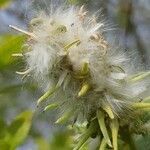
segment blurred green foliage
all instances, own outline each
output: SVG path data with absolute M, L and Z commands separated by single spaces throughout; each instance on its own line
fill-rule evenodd
M 32 122 L 32 120 L 33 112 L 29 111 L 25 111 L 27 112 L 24 112 L 18 115 L 14 120 L 15 121 L 12 121 L 10 125 L 6 124 L 2 118 L 1 117 L 0 124 L 0 148 L 3 150 L 15 150 L 26 138 L 30 129 Z
M 29 132 L 33 123 L 32 120 L 34 113 L 30 111 L 23 111 L 21 114 L 17 115 L 15 119 L 9 124 L 7 123 L 7 119 L 6 117 L 5 119 L 3 115 L 1 115 L 0 120 L 0 150 L 16 150 L 19 146 L 25 142 L 27 137 L 30 136 L 34 139 L 34 141 L 37 145 L 38 150 L 71 150 L 72 137 L 69 131 L 56 132 L 56 134 L 52 140 L 47 140 L 39 134 L 38 135 L 38 131 L 35 131 Z M 18 83 L 10 84 L 9 81 L 15 74 L 14 70 L 16 69 L 14 65 L 18 60 L 18 58 L 13 58 L 12 55 L 14 53 L 18 53 L 22 51 L 22 47 L 24 43 L 25 37 L 26 36 L 9 34 L 5 34 L 0 36 L 0 74 L 2 74 L 1 79 L 2 79 L 0 87 L 0 112 L 3 113 L 7 107 L 7 103 L 9 103 L 12 101 L 6 101 L 6 99 L 11 99 L 14 94 L 16 95 L 20 88 L 24 86 L 29 87 L 31 91 L 32 89 L 33 91 L 34 85 L 32 84 L 24 83 Z M 16 100 L 13 97 L 12 102 L 17 108 Z M 8 79 L 9 77 L 8 83 L 4 81 Z M 37 133 L 33 134 L 33 132 L 37 132 Z M 9 104 L 10 106 L 13 105 Z M 4 78 L 3 76 L 4 73 Z
M 10 5 L 8 4 L 10 4 L 12 0 L 0 0 L 0 9 L 4 8 L 8 6 Z
M 71 136 L 71 132 L 67 131 L 62 131 L 64 132 L 58 132 L 56 133 L 54 138 L 52 140 L 50 144 L 50 149 L 55 150 L 71 150 L 74 148 L 71 147 L 71 143 L 73 143 L 73 140 Z
M 0 58 L 0 69 L 3 69 L 7 67 L 12 64 L 12 63 L 15 59 L 12 58 L 12 54 L 15 53 L 19 53 L 21 51 L 23 43 L 24 43 L 25 37 L 20 35 L 1 35 L 0 38 L 0 56 L 3 56 L 1 57 Z

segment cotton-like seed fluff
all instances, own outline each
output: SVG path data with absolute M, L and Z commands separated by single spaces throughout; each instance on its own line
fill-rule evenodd
M 15 54 L 15 56 L 21 56 L 25 57 L 28 70 L 22 73 L 20 72 L 17 73 L 27 75 L 29 74 L 39 82 L 44 84 L 43 89 L 47 91 L 39 99 L 37 103 L 38 106 L 45 104 L 47 105 L 44 109 L 44 111 L 57 108 L 65 114 L 57 120 L 56 123 L 65 122 L 66 120 L 73 119 L 75 123 L 78 117 L 88 121 L 92 120 L 96 117 L 98 118 L 101 130 L 106 141 L 109 146 L 112 146 L 109 137 L 105 131 L 105 127 L 104 120 L 105 116 L 103 112 L 107 114 L 112 121 L 111 128 L 112 126 L 112 133 L 118 133 L 118 123 L 115 119 L 121 117 L 128 118 L 133 109 L 141 107 L 139 96 L 142 93 L 146 90 L 146 85 L 141 81 L 150 75 L 149 71 L 144 72 L 134 75 L 130 75 L 127 67 L 126 66 L 128 59 L 122 50 L 116 46 L 112 46 L 106 39 L 103 32 L 107 32 L 107 24 L 103 21 L 96 21 L 97 15 L 98 14 L 90 16 L 87 11 L 85 11 L 83 5 L 80 9 L 73 7 L 67 9 L 61 8 L 56 9 L 52 14 L 47 15 L 42 13 L 35 18 L 31 20 L 29 32 L 24 31 L 13 26 L 11 27 L 28 35 L 29 39 L 27 43 L 28 51 L 23 54 Z M 148 104 L 141 106 L 148 107 Z M 113 145 L 116 145 L 115 140 Z M 114 139 L 117 137 L 113 135 Z
M 72 7 L 67 9 L 59 8 L 54 13 L 49 15 L 41 14 L 36 18 L 32 19 L 30 23 L 30 32 L 20 30 L 30 37 L 28 44 L 28 52 L 24 54 L 27 64 L 28 70 L 22 74 L 30 74 L 37 79 L 38 82 L 45 81 L 46 87 L 49 88 L 47 95 L 40 98 L 38 105 L 43 101 L 50 97 L 51 101 L 58 104 L 65 104 L 69 106 L 68 108 L 75 110 L 72 112 L 83 113 L 88 116 L 92 110 L 95 111 L 101 107 L 110 107 L 114 114 L 119 115 L 128 109 L 128 105 L 138 99 L 138 95 L 144 91 L 147 88 L 138 84 L 132 84 L 128 78 L 128 75 L 124 69 L 123 66 L 127 59 L 124 53 L 118 48 L 113 47 L 103 38 L 103 32 L 108 30 L 106 29 L 104 21 L 97 22 L 96 20 L 97 16 L 88 16 L 87 11 L 85 11 L 83 6 L 79 9 Z M 12 26 L 10 27 L 17 28 Z

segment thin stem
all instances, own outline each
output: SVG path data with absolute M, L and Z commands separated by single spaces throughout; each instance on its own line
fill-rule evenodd
M 112 139 L 113 145 L 114 150 L 118 150 L 118 136 L 119 124 L 117 119 L 116 118 L 112 120 L 111 123 Z
M 112 146 L 109 135 L 107 129 L 105 122 L 105 117 L 103 112 L 99 110 L 97 112 L 97 117 L 100 128 L 101 131 L 104 137 L 104 138 L 109 146 L 112 147 Z
M 35 39 L 37 38 L 33 33 L 23 30 L 15 26 L 11 25 L 9 25 L 9 27 L 15 30 L 25 34 Z

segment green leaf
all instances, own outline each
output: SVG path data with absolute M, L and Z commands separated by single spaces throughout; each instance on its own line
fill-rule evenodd
M 0 9 L 5 8 L 8 6 L 9 6 L 9 4 L 13 1 L 11 0 L 0 0 Z
M 7 142 L 7 134 L 8 136 L 7 127 L 8 127 L 4 120 L 1 118 L 0 119 L 0 149 L 4 150 L 8 150 L 9 148 L 9 144 Z
M 11 64 L 11 63 L 16 59 L 12 57 L 13 52 L 14 53 L 16 53 L 20 52 L 25 39 L 25 36 L 15 35 L 2 35 L 4 36 L 0 36 L 0 57 L 1 55 L 0 60 L 0 69 L 2 69 Z
M 33 112 L 29 111 L 25 111 L 15 118 L 13 122 L 8 126 L 1 118 L 0 121 L 0 149 L 5 150 L 16 150 L 17 147 L 24 141 L 28 134 L 29 130 L 31 126 L 32 116 L 33 116 Z
M 10 146 L 10 150 L 15 150 L 17 146 L 19 146 L 24 141 L 27 136 L 31 126 L 33 114 L 33 112 L 29 111 L 27 111 L 20 114 L 20 115 L 15 118 L 15 119 L 11 124 L 8 129 L 9 134 L 9 138 L 8 142 Z
M 2 140 L 0 140 L 0 148 L 3 150 L 9 150 L 10 149 L 9 145 L 6 141 Z

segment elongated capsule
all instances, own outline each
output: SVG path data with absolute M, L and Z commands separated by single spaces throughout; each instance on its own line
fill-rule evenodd
M 58 124 L 62 124 L 68 121 L 68 119 L 72 116 L 73 112 L 74 111 L 69 111 L 67 112 L 60 117 L 55 123 Z
M 81 75 L 85 75 L 88 74 L 89 71 L 88 62 L 84 62 L 82 67 L 81 70 Z
M 109 105 L 105 105 L 103 108 L 111 119 L 114 119 L 114 115 L 112 111 L 112 110 Z
M 64 80 L 67 75 L 67 71 L 65 71 L 60 77 L 56 85 L 48 90 L 44 95 L 39 98 L 37 102 L 37 106 L 39 106 L 40 103 L 47 100 L 47 98 L 51 97 L 60 87 L 64 81 Z
M 54 87 L 50 89 L 46 92 L 46 93 L 39 98 L 37 102 L 37 106 L 39 106 L 40 103 L 44 101 L 49 97 L 53 95 L 57 89 L 58 88 Z
M 150 71 L 147 72 L 143 72 L 139 73 L 138 74 L 133 76 L 129 78 L 129 82 L 134 82 L 132 83 L 140 81 L 150 76 Z
M 23 72 L 17 71 L 15 72 L 20 75 L 25 75 L 30 73 L 31 71 L 31 69 L 27 69 L 27 70 Z
M 23 57 L 23 54 L 21 53 L 16 53 L 11 55 L 14 57 Z
M 140 103 L 135 103 L 133 104 L 133 108 L 144 109 L 145 108 L 149 108 L 150 110 L 150 103 L 146 103 L 138 102 Z
M 80 42 L 80 40 L 78 39 L 70 43 L 64 47 L 65 51 L 66 51 L 70 50 L 68 49 L 75 45 L 79 44 Z
M 85 82 L 84 84 L 83 82 L 83 84 L 80 91 L 79 90 L 78 97 L 80 97 L 86 95 L 90 88 L 90 85 L 89 84 Z
M 51 104 L 45 107 L 43 111 L 46 112 L 44 111 L 52 110 L 58 107 L 58 104 L 52 103 L 54 104 Z

